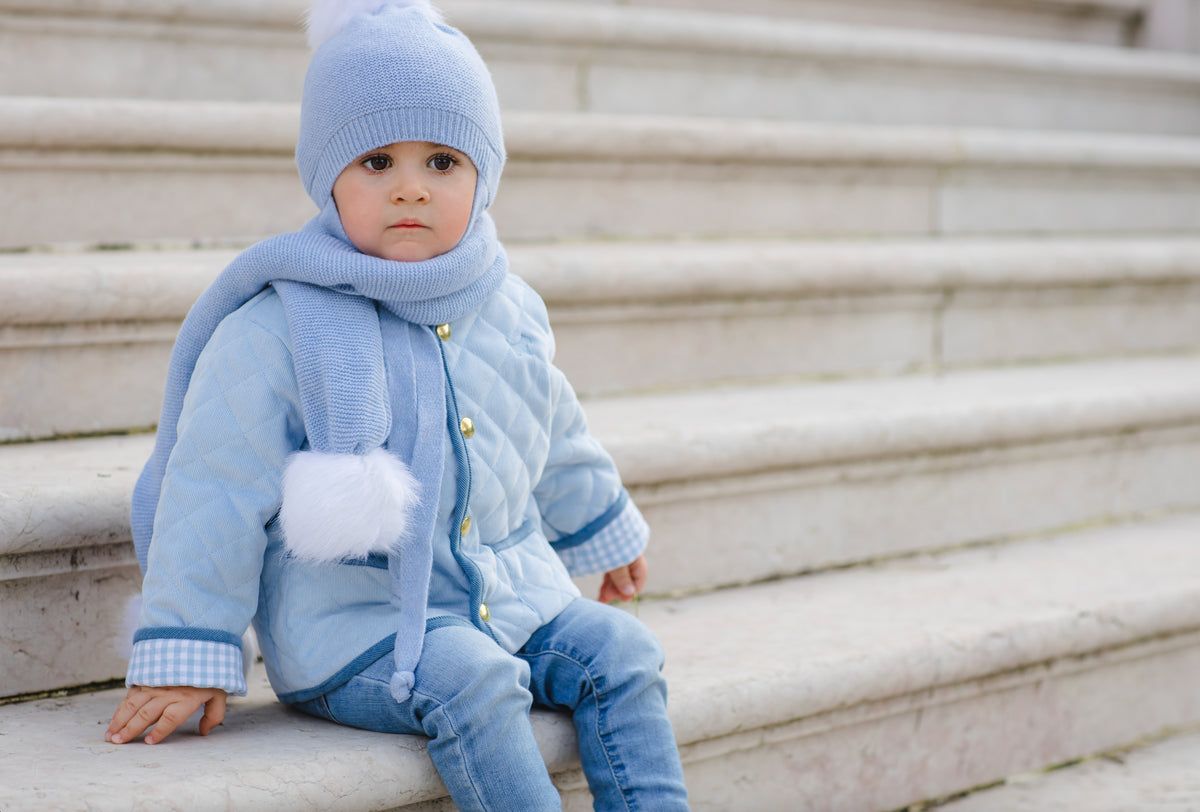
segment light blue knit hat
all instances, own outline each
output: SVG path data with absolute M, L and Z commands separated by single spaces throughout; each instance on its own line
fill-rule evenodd
M 442 22 L 441 16 L 424 0 L 344 0 L 317 4 L 308 18 L 309 42 L 315 48 L 303 90 L 300 133 L 296 149 L 296 163 L 307 192 L 321 210 L 328 204 L 335 179 L 353 159 L 371 150 L 402 141 L 425 141 L 453 147 L 470 157 L 479 173 L 473 216 L 491 206 L 506 157 L 496 90 L 488 69 L 470 41 L 462 33 Z

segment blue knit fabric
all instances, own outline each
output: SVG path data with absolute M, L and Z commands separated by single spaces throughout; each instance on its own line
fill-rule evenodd
M 309 67 L 302 96 L 300 133 L 295 158 L 306 189 L 319 208 L 323 208 L 337 176 L 355 158 L 368 150 L 400 141 L 426 141 L 453 146 L 471 157 L 481 178 L 474 205 L 478 213 L 492 204 L 505 159 L 498 100 L 488 70 L 468 39 L 452 27 L 436 24 L 418 8 L 386 4 L 378 12 L 354 16 L 343 32 L 318 48 Z
M 399 702 L 406 698 L 423 640 L 437 502 L 443 476 L 446 403 L 437 338 L 427 327 L 456 320 L 481 305 L 505 281 L 508 261 L 486 210 L 492 202 L 505 158 L 498 103 L 489 72 L 470 42 L 457 30 L 437 23 L 419 9 L 386 4 L 377 11 L 360 14 L 315 52 L 305 82 L 296 160 L 304 185 L 321 212 L 302 231 L 269 239 L 246 250 L 205 291 L 185 319 L 173 351 L 155 448 L 134 489 L 131 519 L 138 560 L 144 571 L 166 464 L 177 439 L 177 423 L 196 362 L 220 321 L 269 285 L 276 287 L 285 308 L 308 443 L 314 452 L 364 455 L 383 445 L 395 428 L 413 440 L 410 448 L 388 450 L 407 464 L 421 485 L 421 502 L 400 551 L 388 556 L 394 600 L 401 610 L 393 693 Z M 417 263 L 392 262 L 360 253 L 347 239 L 332 198 L 332 183 L 351 161 L 370 150 L 402 141 L 424 141 L 454 147 L 470 157 L 479 173 L 470 224 L 462 241 L 451 252 Z M 406 338 L 392 338 L 387 348 L 400 380 L 413 382 L 410 408 L 402 414 L 391 413 L 378 312 L 381 305 L 409 323 Z

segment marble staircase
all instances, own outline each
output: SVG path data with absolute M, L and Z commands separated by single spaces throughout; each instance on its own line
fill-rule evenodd
M 1200 181 L 1200 56 L 1132 47 L 1155 9 L 1140 0 L 878 0 L 863 4 L 757 0 L 738 9 L 701 0 L 446 3 L 447 13 L 476 39 L 501 87 L 510 160 L 494 212 L 514 266 L 547 299 L 563 365 L 653 528 L 651 592 L 637 610 L 668 647 L 673 713 L 697 810 L 892 810 L 935 799 L 1200 723 Z M 245 243 L 302 224 L 312 211 L 290 164 L 304 54 L 295 0 L 191 4 L 122 0 L 0 0 L 0 509 L 0 737 L 23 745 L 0 761 L 0 809 L 451 809 L 419 739 L 338 729 L 280 708 L 261 677 L 211 738 L 184 735 L 156 750 L 106 745 L 101 734 L 120 693 L 124 604 L 140 581 L 128 536 L 128 493 L 148 452 L 169 345 L 190 302 Z M 566 721 L 538 712 L 538 738 L 570 810 L 590 808 Z M 45 67 L 16 74 L 18 59 Z
M 505 117 L 509 159 L 504 196 L 493 207 L 498 226 L 511 242 L 750 237 L 834 237 L 1188 233 L 1200 228 L 1200 141 L 1189 136 L 1100 135 L 935 127 L 904 127 L 649 116 L 525 112 Z M 17 205 L 0 226 L 0 249 L 62 243 L 117 248 L 153 244 L 173 246 L 247 240 L 300 227 L 312 211 L 290 159 L 297 108 L 287 105 L 8 98 L 0 101 L 0 180 Z
M 988 36 L 987 12 L 1015 20 L 1028 13 L 1027 30 L 1053 31 L 1041 15 L 1063 13 L 1079 20 L 1116 14 L 1127 28 L 1147 13 L 1145 0 L 880 0 L 862 3 L 825 3 L 832 20 L 820 14 L 821 0 L 773 0 L 775 18 L 750 15 L 754 3 L 739 3 L 740 14 L 718 13 L 730 4 L 673 0 L 701 8 L 685 15 L 654 5 L 671 5 L 670 0 L 622 5 L 591 0 L 449 0 L 442 5 L 472 37 L 494 73 L 504 111 L 676 115 L 885 124 L 967 126 L 1193 135 L 1200 131 L 1200 70 L 1188 53 L 1112 47 L 1108 37 L 1062 49 L 1061 42 Z M 165 3 L 160 0 L 0 0 L 0 96 L 295 103 L 299 97 L 308 52 L 295 26 L 304 0 L 258 0 L 254 2 Z M 948 20 L 954 10 L 980 25 L 961 34 L 880 25 L 890 12 L 911 12 L 925 4 L 931 20 Z M 129 120 L 131 130 L 148 134 L 145 118 Z M 37 128 L 44 135 L 65 132 L 57 125 Z M 862 18 L 839 23 L 836 10 Z M 38 71 L 23 69 L 34 60 Z

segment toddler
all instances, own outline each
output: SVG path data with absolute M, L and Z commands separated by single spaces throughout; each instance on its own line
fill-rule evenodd
M 321 212 L 299 232 L 265 240 L 242 253 L 200 298 L 185 321 L 174 349 L 155 449 L 135 488 L 131 524 L 144 579 L 142 611 L 128 670 L 128 693 L 111 720 L 106 740 L 159 742 L 203 706 L 202 735 L 223 721 L 226 696 L 245 694 L 240 637 L 252 622 L 272 686 L 282 702 L 337 723 L 378 731 L 427 735 L 431 757 L 460 810 L 537 810 L 562 808 L 529 726 L 531 703 L 572 713 L 583 766 L 597 809 L 686 810 L 686 791 L 666 704 L 661 645 L 638 620 L 606 603 L 635 596 L 645 583 L 648 527 L 623 488 L 611 458 L 589 434 L 579 402 L 552 360 L 554 344 L 542 300 L 509 270 L 489 214 L 505 158 L 498 105 L 490 75 L 470 42 L 421 1 L 360 0 L 316 6 L 308 23 L 314 53 L 305 84 L 296 159 L 303 183 Z M 582 598 L 569 576 L 605 572 L 598 602 Z

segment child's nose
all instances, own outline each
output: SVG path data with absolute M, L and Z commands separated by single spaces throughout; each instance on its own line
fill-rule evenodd
M 397 202 L 424 202 L 428 200 L 428 189 L 419 172 L 403 170 L 396 174 L 396 181 L 392 190 L 392 201 Z

